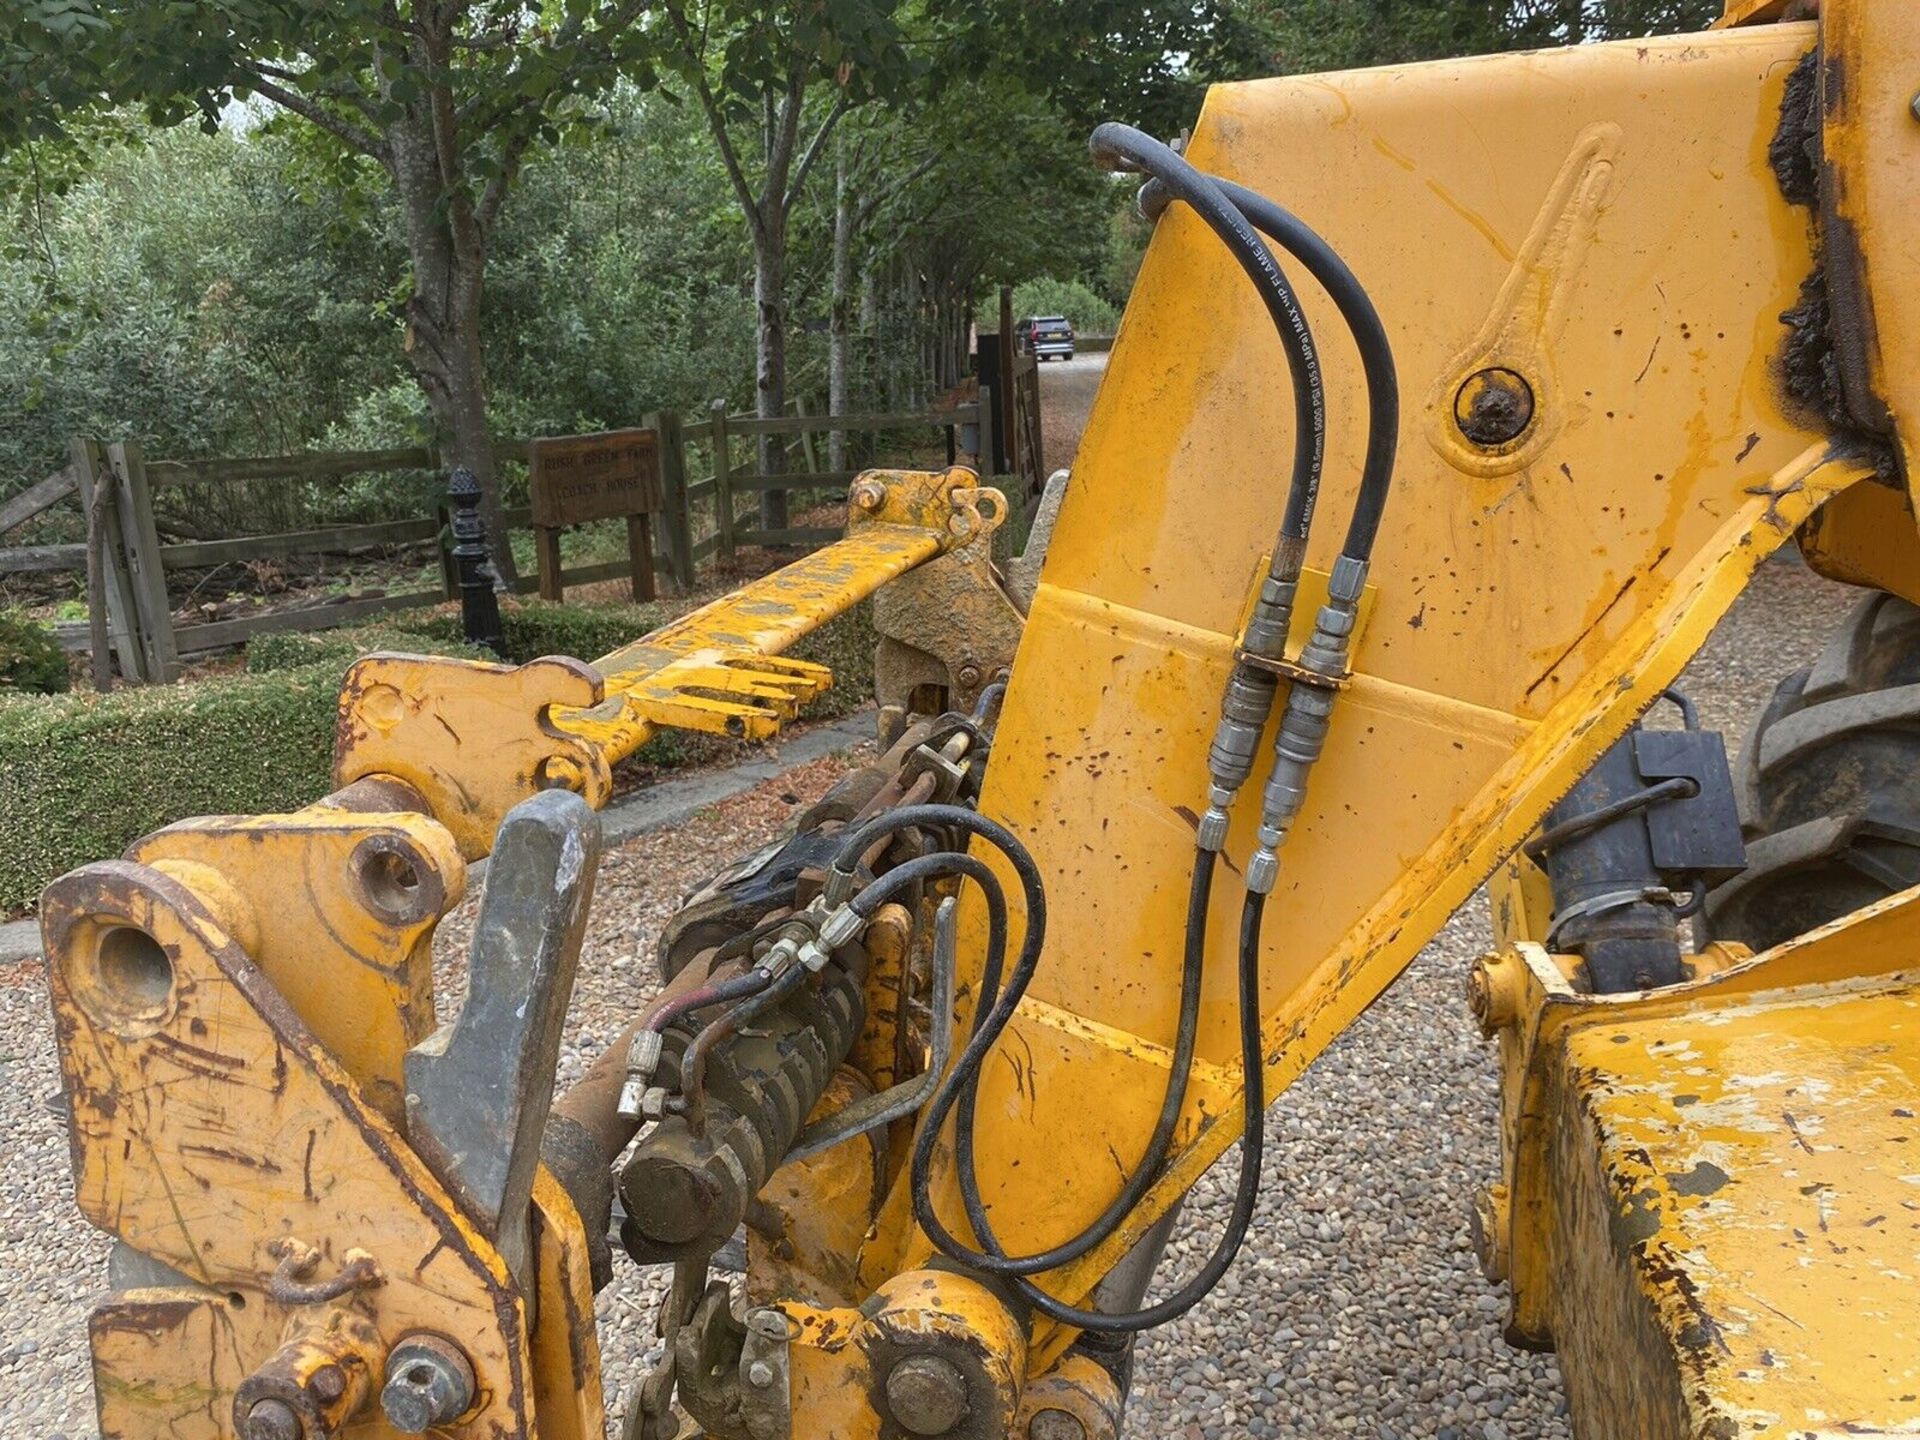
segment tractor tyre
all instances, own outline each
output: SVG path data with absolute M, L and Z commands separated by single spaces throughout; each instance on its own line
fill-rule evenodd
M 1708 932 L 1716 939 L 1740 941 L 1759 952 L 1920 882 L 1920 608 L 1891 594 L 1874 593 L 1860 603 L 1835 633 L 1813 666 L 1784 680 L 1748 731 L 1735 780 L 1748 857 L 1747 869 L 1709 893 L 1705 910 Z

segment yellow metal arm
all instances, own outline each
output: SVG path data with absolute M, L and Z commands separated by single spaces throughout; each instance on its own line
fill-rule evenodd
M 544 658 L 516 668 L 450 658 L 376 654 L 355 664 L 343 685 L 335 764 L 336 785 L 382 775 L 405 781 L 426 797 L 430 813 L 453 833 L 467 859 L 484 855 L 508 809 L 543 788 L 572 788 L 598 809 L 611 794 L 611 769 L 665 725 L 756 740 L 767 738 L 832 681 L 825 666 L 779 657 L 796 640 L 861 602 L 887 581 L 995 528 L 1006 513 L 1004 500 L 964 467 L 941 472 L 872 472 L 856 483 L 848 536 L 703 607 L 590 666 L 574 659 Z

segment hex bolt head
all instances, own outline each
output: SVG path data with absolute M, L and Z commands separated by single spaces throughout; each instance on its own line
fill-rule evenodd
M 1031 1419 L 1028 1428 L 1028 1440 L 1087 1440 L 1087 1431 L 1079 1418 L 1063 1410 L 1049 1408 L 1038 1411 Z
M 965 1378 L 953 1363 L 937 1355 L 919 1354 L 900 1359 L 889 1371 L 885 1386 L 888 1403 L 897 1423 L 912 1434 L 930 1437 L 948 1434 L 968 1412 L 968 1396 Z
M 774 1378 L 774 1370 L 765 1360 L 755 1360 L 748 1366 L 747 1377 L 750 1384 L 757 1388 L 763 1388 L 771 1384 Z
M 1535 400 L 1532 386 L 1521 374 L 1505 367 L 1491 366 L 1475 372 L 1464 381 L 1454 399 L 1454 417 L 1460 433 L 1470 442 L 1483 448 L 1494 448 L 1514 442 L 1527 430 L 1534 416 Z
M 878 481 L 866 480 L 854 485 L 850 493 L 851 502 L 859 509 L 866 511 L 874 511 L 881 507 L 885 499 L 885 489 Z
M 979 685 L 982 677 L 978 666 L 970 664 L 960 666 L 956 677 L 961 687 L 971 690 Z
M 301 1440 L 303 1433 L 302 1423 L 294 1410 L 285 1401 L 270 1397 L 257 1400 L 248 1411 L 244 1428 L 244 1440 Z
M 452 1343 L 437 1335 L 417 1335 L 405 1338 L 389 1353 L 380 1407 L 393 1428 L 405 1434 L 421 1434 L 452 1421 L 472 1406 L 475 1379 L 468 1360 Z

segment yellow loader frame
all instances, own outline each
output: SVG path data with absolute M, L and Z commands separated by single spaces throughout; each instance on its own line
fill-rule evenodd
M 1364 280 L 1388 326 L 1405 397 L 1396 484 L 1330 737 L 1272 900 L 1261 977 L 1268 1095 L 1290 1084 L 1493 874 L 1499 947 L 1474 976 L 1476 1008 L 1502 1048 L 1505 1175 L 1476 1205 L 1483 1256 L 1512 1286 L 1511 1338 L 1558 1348 L 1580 1434 L 1712 1437 L 1920 1434 L 1920 1130 L 1920 895 L 1904 894 L 1761 956 L 1703 956 L 1688 984 L 1636 996 L 1582 996 L 1545 940 L 1541 879 L 1515 852 L 1551 805 L 1680 672 L 1761 565 L 1792 540 L 1825 573 L 1920 599 L 1920 237 L 1920 16 L 1906 0 L 1827 0 L 1820 22 L 1773 23 L 1778 5 L 1735 3 L 1707 34 L 1215 88 L 1186 155 L 1305 216 Z M 403 1057 L 434 1028 L 428 942 L 514 803 L 554 786 L 605 802 L 609 767 L 661 724 L 764 735 L 828 677 L 776 655 L 801 634 L 916 567 L 957 566 L 988 587 L 985 546 L 1005 503 L 966 473 L 866 476 L 847 539 L 600 662 L 498 667 L 388 655 L 360 662 L 343 692 L 336 793 L 297 815 L 185 822 L 54 883 L 42 910 L 82 1211 L 163 1271 L 101 1305 L 91 1331 L 103 1435 L 229 1436 L 241 1395 L 287 1405 L 307 1436 L 394 1434 L 371 1400 L 390 1351 L 410 1336 L 452 1337 L 472 1371 L 474 1402 L 446 1434 L 597 1437 L 604 1420 L 581 1220 L 544 1170 L 533 1181 L 524 1251 L 509 1246 L 409 1145 Z M 1216 705 L 1278 513 L 1292 420 L 1270 324 L 1202 223 L 1177 205 L 1160 220 L 1082 445 L 1014 663 L 981 807 L 1026 840 L 1048 880 L 1051 940 L 1037 980 L 980 1084 L 979 1176 L 1003 1240 L 1015 1254 L 1046 1247 L 1102 1209 L 1149 1131 L 1170 1062 L 1186 882 Z M 906 1351 L 950 1355 L 968 1384 L 960 1436 L 1022 1436 L 1056 1413 L 1094 1439 L 1116 1435 L 1123 1395 L 1061 1324 L 1025 1317 L 988 1285 L 936 1265 L 897 1180 L 858 1184 L 832 1152 L 781 1173 L 799 1246 L 749 1266 L 754 1351 L 779 1394 L 740 1417 L 743 1435 L 898 1436 L 886 1381 Z M 1041 1283 L 1083 1301 L 1240 1134 L 1232 977 L 1209 971 L 1194 1077 L 1170 1167 L 1110 1241 Z M 1363 434 L 1357 358 L 1328 343 L 1328 510 L 1351 504 Z M 1820 145 L 1812 194 L 1783 191 L 1775 141 L 1797 102 Z M 1525 423 L 1491 445 L 1464 422 L 1489 383 L 1524 390 Z M 1796 386 L 1794 344 L 1821 343 L 1840 382 L 1824 408 Z M 983 916 L 961 905 L 961 994 L 978 986 Z M 1823 286 L 1834 320 L 1810 341 L 1781 320 Z M 1243 804 L 1224 855 L 1241 868 L 1256 842 Z M 1232 953 L 1232 915 L 1216 908 L 1212 954 Z M 1317 293 L 1305 303 L 1322 336 L 1341 329 Z M 1333 546 L 1315 542 L 1308 579 L 1331 568 Z

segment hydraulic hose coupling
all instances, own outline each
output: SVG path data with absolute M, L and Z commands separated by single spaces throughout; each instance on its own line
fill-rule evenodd
M 1216 853 L 1224 847 L 1229 825 L 1228 811 L 1251 772 L 1261 736 L 1271 714 L 1278 686 L 1276 675 L 1242 660 L 1235 665 L 1223 694 L 1221 715 L 1209 752 L 1210 802 L 1195 835 L 1200 849 Z M 1282 659 L 1298 582 L 1267 575 L 1240 645 L 1245 653 L 1269 660 Z
M 1301 669 L 1325 680 L 1325 685 L 1297 679 L 1291 686 L 1274 747 L 1274 765 L 1264 790 L 1258 846 L 1245 871 L 1246 888 L 1257 894 L 1269 894 L 1278 878 L 1278 853 L 1304 804 L 1309 773 L 1323 751 L 1336 695 L 1335 684 L 1345 676 L 1352 632 L 1368 569 L 1366 560 L 1343 556 L 1337 560 L 1329 584 L 1329 598 L 1316 615 L 1315 629 L 1297 661 Z
M 1270 573 L 1263 581 L 1260 594 L 1248 621 L 1241 649 L 1263 659 L 1276 661 L 1283 658 L 1298 587 L 1297 580 L 1282 579 Z
M 1270 715 L 1277 690 L 1277 676 L 1241 661 L 1234 666 L 1223 695 L 1221 716 L 1209 752 L 1210 802 L 1197 830 L 1197 842 L 1203 850 L 1217 852 L 1223 848 L 1228 830 L 1228 809 L 1250 774 L 1263 730 Z

